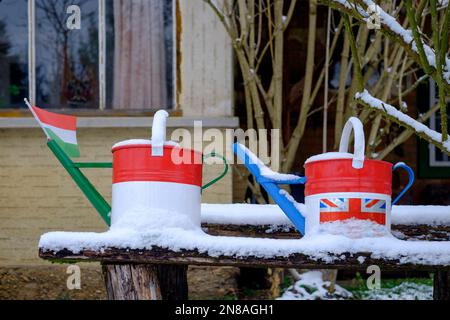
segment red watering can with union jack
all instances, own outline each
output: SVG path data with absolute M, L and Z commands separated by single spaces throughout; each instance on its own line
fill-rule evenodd
M 389 230 L 391 223 L 391 209 L 413 184 L 414 176 L 412 169 L 403 163 L 393 164 L 385 161 L 365 159 L 365 143 L 363 126 L 360 120 L 356 118 L 350 118 L 343 129 L 339 152 L 322 154 L 308 159 L 305 164 L 306 181 L 305 192 L 305 203 L 307 207 L 306 228 L 306 233 L 321 224 L 349 219 L 368 220 L 380 225 L 385 225 Z M 406 170 L 410 179 L 407 185 L 397 198 L 391 202 L 392 188 L 392 172 L 400 168 Z M 348 153 L 350 136 L 353 129 L 354 135 L 354 154 Z

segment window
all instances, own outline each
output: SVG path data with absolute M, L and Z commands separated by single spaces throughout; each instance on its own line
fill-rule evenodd
M 430 166 L 437 167 L 450 167 L 450 163 L 449 156 L 441 151 L 435 146 L 430 144 L 429 147 L 429 162 Z M 439 102 L 439 97 L 437 85 L 433 80 L 430 80 L 430 107 L 435 105 Z M 432 115 L 430 119 L 430 129 L 436 130 L 440 132 L 441 124 L 441 116 L 439 112 Z M 448 103 L 448 109 L 450 109 L 450 103 Z
M 442 152 L 434 145 L 421 141 L 420 144 L 419 176 L 425 178 L 450 178 L 450 161 L 449 156 Z M 427 92 L 429 108 L 437 104 L 439 100 L 438 89 L 434 80 L 430 79 L 428 85 L 428 92 Z M 430 128 L 439 132 L 441 127 L 441 116 L 439 111 L 430 117 L 429 124 Z M 448 107 L 446 112 L 450 113 L 450 101 L 447 101 Z
M 27 1 L 7 0 L 0 1 L 0 98 L 0 109 L 12 108 L 16 108 L 23 105 L 23 97 L 28 96 L 28 46 L 27 17 Z
M 36 104 L 51 109 L 62 108 L 89 109 L 99 108 L 99 57 L 98 36 L 99 32 L 98 25 L 98 1 L 47 0 L 35 0 L 35 62 L 36 74 L 35 78 L 36 90 Z M 80 29 L 69 29 L 67 23 L 69 15 L 66 10 L 73 3 L 80 8 Z
M 169 109 L 174 106 L 175 71 L 174 64 L 174 10 L 172 0 L 134 0 L 2 0 L 0 4 L 0 66 L 3 70 L 6 64 L 11 72 L 0 75 L 0 108 L 23 108 L 22 98 L 28 96 L 40 107 L 52 109 L 148 111 L 164 108 Z

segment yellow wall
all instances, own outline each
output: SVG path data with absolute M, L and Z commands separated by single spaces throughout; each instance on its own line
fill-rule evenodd
M 45 145 L 45 139 L 40 129 L 10 128 L 12 129 L 0 129 L 0 266 L 42 264 L 49 264 L 38 259 L 37 254 L 37 244 L 41 234 L 50 231 L 105 231 L 104 223 Z M 211 9 L 201 0 L 178 0 L 177 28 L 179 40 L 177 68 L 177 77 L 178 107 L 184 117 L 231 117 L 233 113 L 233 64 L 231 43 L 223 27 L 214 15 Z M 125 128 L 97 129 L 80 128 L 78 134 L 78 139 L 83 157 L 79 161 L 111 161 L 110 148 L 116 142 L 130 138 L 144 138 L 150 136 L 150 128 Z M 223 180 L 203 193 L 203 202 L 216 203 L 232 203 L 232 172 Z M 111 192 L 111 169 L 90 170 L 87 175 L 98 189 L 109 201 Z M 204 173 L 204 181 L 210 181 L 222 170 L 222 166 L 207 166 Z
M 97 232 L 106 230 L 104 223 L 45 145 L 45 139 L 40 129 L 0 129 L 0 266 L 48 264 L 37 257 L 39 236 L 47 231 L 88 231 Z M 111 146 L 116 142 L 131 138 L 147 138 L 150 134 L 150 129 L 141 128 L 137 129 L 118 128 L 110 129 L 93 129 L 81 128 L 78 135 L 82 156 L 81 161 L 111 161 Z M 232 203 L 232 172 L 228 176 L 216 185 L 205 191 L 203 195 L 203 202 L 216 203 Z M 111 169 L 86 169 L 87 175 L 91 181 L 110 202 L 111 195 Z M 209 181 L 221 171 L 223 167 L 218 166 L 204 166 L 204 182 Z

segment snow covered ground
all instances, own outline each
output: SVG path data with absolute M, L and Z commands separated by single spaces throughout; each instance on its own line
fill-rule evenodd
M 392 288 L 384 288 L 373 290 L 368 290 L 362 293 L 361 298 L 365 300 L 433 300 L 433 287 L 429 285 L 416 283 L 412 282 L 404 282 L 399 285 Z
M 335 291 L 330 294 L 330 281 L 323 281 L 322 272 L 320 271 L 309 271 L 311 272 L 306 272 L 300 275 L 300 279 L 287 289 L 278 300 L 338 300 L 349 299 L 353 297 L 353 294 L 345 289 L 338 285 L 335 285 Z
M 338 285 L 335 285 L 335 291 L 330 294 L 330 282 L 323 280 L 321 271 L 309 271 L 300 275 L 301 279 L 285 290 L 279 300 L 340 300 L 351 299 L 374 300 L 433 300 L 433 289 L 432 285 L 414 282 L 409 280 L 396 285 L 387 287 L 383 286 L 379 289 L 370 290 L 366 288 L 365 290 L 355 290 L 354 293 Z

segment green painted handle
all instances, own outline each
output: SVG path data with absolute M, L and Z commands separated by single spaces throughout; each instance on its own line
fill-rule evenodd
M 213 153 L 203 156 L 203 159 L 211 158 L 215 157 L 220 158 L 224 161 L 224 170 L 221 175 L 211 181 L 203 186 L 202 185 L 202 190 L 204 190 L 208 188 L 216 183 L 222 179 L 226 176 L 229 170 L 229 166 L 227 161 L 225 157 L 219 154 L 215 153 Z

